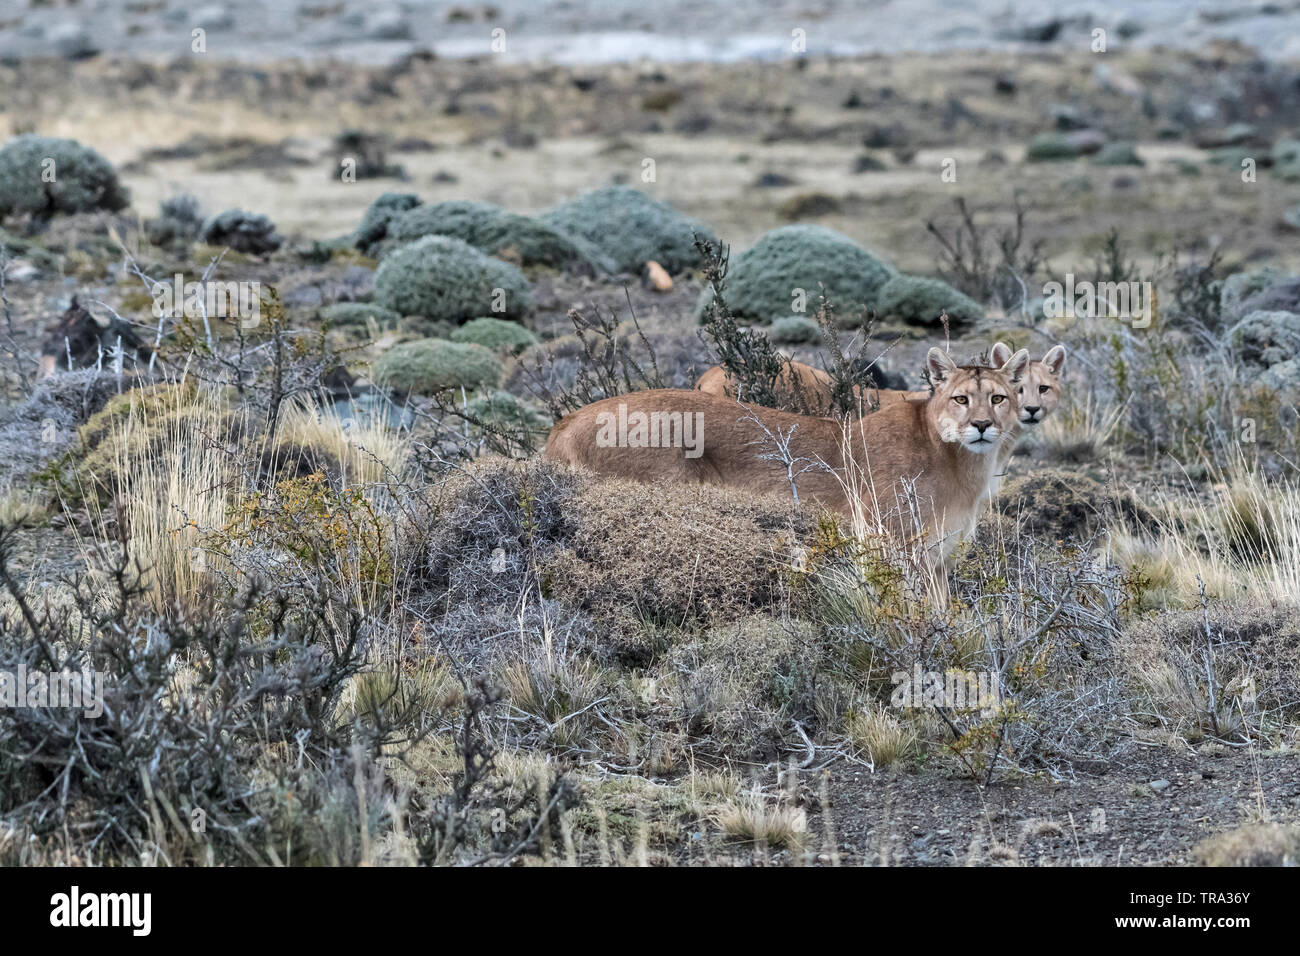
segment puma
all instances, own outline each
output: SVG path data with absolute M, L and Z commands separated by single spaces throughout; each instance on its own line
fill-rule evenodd
M 651 390 L 606 398 L 568 415 L 550 431 L 545 457 L 605 475 L 653 481 L 720 484 L 761 492 L 783 489 L 851 517 L 864 519 L 869 527 L 907 542 L 920 529 L 929 569 L 937 572 L 958 540 L 970 531 L 994 480 L 998 452 L 1014 432 L 1019 414 L 1015 391 L 1030 361 L 1023 349 L 1000 367 L 957 366 L 947 354 L 933 347 L 926 357 L 934 392 L 924 401 L 898 401 L 865 418 L 846 423 L 756 406 L 695 390 Z
M 1035 427 L 1057 408 L 1060 402 L 1061 374 L 1067 353 L 1063 346 L 1057 345 L 1048 350 L 1041 361 L 1030 361 L 1028 367 L 1017 388 L 1019 419 L 1013 439 L 1004 446 L 999 454 L 998 475 L 1004 474 L 1014 451 L 1015 441 L 1025 429 Z M 995 343 L 990 352 L 991 360 L 994 365 L 1007 362 L 1012 353 L 1010 347 L 1001 341 Z

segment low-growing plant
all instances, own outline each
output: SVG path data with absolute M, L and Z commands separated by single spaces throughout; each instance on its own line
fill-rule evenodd
M 459 239 L 434 235 L 403 245 L 384 258 L 377 272 L 375 282 L 375 303 L 404 315 L 420 315 L 433 319 L 462 323 L 479 316 L 490 315 L 506 318 L 522 318 L 531 307 L 531 287 L 517 267 L 490 257 Z
M 479 345 L 458 343 L 437 339 L 423 339 L 393 346 L 374 363 L 373 375 L 376 382 L 405 392 L 426 395 L 449 389 L 462 389 L 470 391 L 485 387 L 492 388 L 498 384 L 503 374 L 502 364 L 489 350 Z

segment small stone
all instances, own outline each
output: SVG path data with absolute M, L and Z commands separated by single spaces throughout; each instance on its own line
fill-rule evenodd
M 654 260 L 646 262 L 646 275 L 651 286 L 656 292 L 665 293 L 671 291 L 673 287 L 673 280 L 664 268 Z
M 1151 781 L 1149 785 L 1153 791 L 1162 792 L 1170 787 L 1170 781 L 1166 779 L 1160 779 Z

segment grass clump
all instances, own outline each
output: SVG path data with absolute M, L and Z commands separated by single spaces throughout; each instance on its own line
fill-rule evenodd
M 376 275 L 375 304 L 399 313 L 461 323 L 486 314 L 506 318 L 521 318 L 531 307 L 531 288 L 523 274 L 514 266 L 490 257 L 461 240 L 444 236 L 427 236 L 394 251 L 383 260 Z

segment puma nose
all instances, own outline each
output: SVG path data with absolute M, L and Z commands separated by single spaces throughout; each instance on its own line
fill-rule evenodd
M 1036 416 L 1040 410 L 1042 406 L 1024 406 L 1024 411 L 1028 413 L 1032 416 Z
M 990 420 L 983 420 L 979 421 L 972 421 L 971 423 L 981 434 L 994 423 Z

